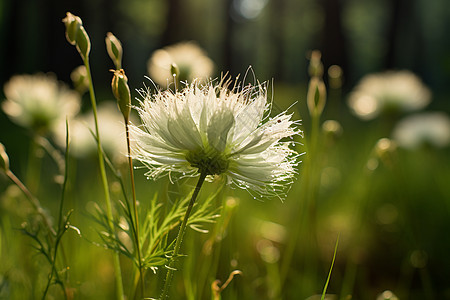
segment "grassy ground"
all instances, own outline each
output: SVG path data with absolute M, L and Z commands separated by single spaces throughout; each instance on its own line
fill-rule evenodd
M 365 123 L 350 115 L 341 98 L 333 96 L 329 99 L 321 122 L 329 118 L 336 119 L 342 124 L 343 134 L 335 139 L 321 134 L 315 151 L 311 152 L 311 128 L 304 99 L 306 93 L 304 87 L 275 87 L 275 102 L 282 110 L 294 101 L 300 101 L 291 110 L 303 121 L 304 139 L 298 138 L 297 150 L 303 153 L 296 180 L 284 202 L 277 199 L 256 200 L 246 191 L 225 187 L 211 202 L 211 206 L 220 210 L 220 216 L 214 224 L 204 224 L 207 234 L 188 229 L 181 252 L 185 255 L 181 259 L 172 284 L 171 299 L 211 299 L 211 286 L 216 279 L 224 283 L 233 270 L 242 270 L 221 293 L 223 299 L 302 299 L 321 294 L 328 274 L 336 241 L 339 235 L 339 244 L 336 259 L 327 293 L 327 299 L 374 299 L 385 290 L 390 290 L 401 299 L 446 299 L 450 297 L 448 280 L 450 276 L 449 237 L 450 189 L 447 182 L 450 177 L 449 149 L 426 148 L 414 150 L 399 149 L 382 157 L 377 157 L 372 150 L 379 138 L 390 137 L 392 126 L 397 120 L 379 119 Z M 96 157 L 69 160 L 69 183 L 63 211 L 73 210 L 70 223 L 81 231 L 69 229 L 63 236 L 57 261 L 59 274 L 73 299 L 115 299 L 114 270 L 112 264 L 112 251 L 97 245 L 101 228 L 92 218 L 94 203 L 104 206 Z M 33 225 L 35 213 L 19 190 L 9 182 L 6 176 L 0 175 L 0 299 L 40 299 L 52 268 L 36 249 L 37 244 L 20 230 L 25 221 Z M 9 132 L 5 137 L 12 170 L 29 185 L 55 221 L 62 188 L 53 181 L 57 167 L 45 153 L 40 159 L 28 154 L 29 142 L 13 141 Z M 154 182 L 145 178 L 143 168 L 135 172 L 141 219 L 145 218 L 154 195 L 165 211 L 171 208 L 174 199 L 189 194 L 196 182 L 187 178 L 172 185 L 167 178 Z M 165 270 L 160 266 L 155 272 L 147 270 L 145 280 L 147 297 L 157 297 L 162 287 Z M 136 270 L 129 259 L 122 255 L 121 260 L 125 293 L 132 299 Z M 111 193 L 116 213 L 120 211 L 119 199 L 124 201 L 117 180 L 108 172 Z M 220 188 L 223 183 L 219 181 L 205 184 L 198 199 L 199 204 Z M 59 285 L 51 285 L 48 299 L 62 299 Z M 25 133 L 10 123 L 10 131 L 15 130 L 22 140 L 27 138 Z M 122 173 L 126 175 L 126 167 L 118 166 Z M 177 234 L 175 229 L 169 236 L 169 240 Z

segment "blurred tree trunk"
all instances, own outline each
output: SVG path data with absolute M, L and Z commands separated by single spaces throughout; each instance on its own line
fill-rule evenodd
M 417 1 L 412 0 L 408 1 L 400 0 L 392 0 L 390 9 L 391 15 L 389 26 L 387 29 L 387 50 L 384 65 L 385 69 L 392 69 L 404 67 L 419 70 L 423 67 L 425 67 L 424 62 L 424 37 L 420 27 L 421 18 L 416 9 Z
M 332 65 L 338 65 L 343 69 L 344 75 L 347 74 L 348 70 L 347 51 L 345 38 L 343 33 L 342 18 L 342 9 L 344 0 L 321 0 L 325 16 L 323 33 L 322 48 L 322 58 L 324 66 L 324 75 L 326 75 L 327 69 Z
M 233 0 L 225 0 L 224 15 L 223 15 L 225 23 L 224 29 L 223 42 L 222 50 L 223 48 L 223 54 L 224 70 L 228 70 L 232 77 L 234 73 L 233 58 L 233 45 L 232 41 L 234 26 L 234 22 L 232 18 L 230 13 L 233 8 Z
M 162 34 L 161 41 L 161 45 L 164 46 L 172 44 L 179 41 L 181 36 L 183 36 L 184 29 L 181 25 L 184 17 L 182 14 L 182 5 L 180 0 L 167 0 L 168 9 L 167 14 L 167 23 L 165 29 Z
M 271 40 L 273 43 L 273 51 L 272 70 L 273 70 L 272 74 L 275 78 L 284 80 L 288 78 L 283 78 L 285 68 L 284 64 L 285 50 L 285 28 L 286 4 L 286 0 L 271 1 L 273 2 L 269 8 L 270 20 L 271 27 L 270 30 Z
M 427 53 L 426 49 L 427 45 L 425 35 L 426 34 L 421 27 L 421 22 L 420 24 L 421 19 L 417 11 L 414 6 L 414 16 L 412 19 L 412 31 L 414 35 L 414 42 L 413 47 L 416 51 L 415 56 L 414 54 L 415 59 L 413 59 L 413 67 L 412 65 L 413 70 L 420 70 L 422 73 L 426 71 L 429 66 L 427 64 L 427 59 L 426 57 Z
M 390 6 L 391 14 L 391 18 L 389 24 L 387 35 L 387 50 L 385 60 L 385 68 L 390 69 L 394 68 L 396 59 L 395 56 L 397 45 L 397 40 L 400 29 L 399 30 L 402 11 L 401 13 L 402 5 L 402 0 L 390 0 L 391 8 Z
M 18 49 L 21 46 L 18 44 L 19 34 L 19 27 L 15 25 L 15 20 L 19 20 L 18 16 L 20 12 L 19 1 L 9 0 L 4 0 L 1 14 L 0 25 L 0 42 L 3 47 L 0 47 L 0 57 L 3 57 L 0 61 L 0 66 L 2 70 L 0 74 L 0 82 L 2 83 L 9 79 L 13 74 L 13 72 L 17 69 L 13 66 L 16 64 Z

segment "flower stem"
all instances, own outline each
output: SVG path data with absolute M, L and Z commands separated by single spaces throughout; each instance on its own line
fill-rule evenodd
M 63 281 L 59 280 L 59 276 L 56 267 L 56 263 L 59 245 L 60 245 L 62 236 L 65 231 L 64 227 L 68 224 L 63 224 L 63 213 L 64 203 L 67 185 L 68 175 L 69 146 L 69 137 L 68 122 L 66 118 L 66 146 L 65 159 L 63 160 L 65 163 L 64 167 L 58 164 L 59 169 L 64 171 L 64 180 L 62 186 L 61 198 L 59 207 L 59 211 L 57 225 L 56 242 L 55 240 L 54 247 L 53 256 L 51 261 L 52 267 L 51 271 L 45 291 L 42 299 L 45 299 L 50 286 L 52 282 L 53 276 L 57 276 L 56 277 L 60 283 L 64 293 L 64 299 L 67 299 L 67 293 Z M 50 145 L 46 139 L 42 140 Z M 62 243 L 61 246 L 62 249 Z
M 27 176 L 25 182 L 27 186 L 31 193 L 36 195 L 39 190 L 40 182 L 40 176 L 42 164 L 42 158 L 40 146 L 37 142 L 37 138 L 38 134 L 34 134 L 30 142 L 30 149 L 28 163 Z
M 126 130 L 126 135 L 128 155 L 128 159 L 131 185 L 133 201 L 134 219 L 134 230 L 136 247 L 138 259 L 139 274 L 140 278 L 141 292 L 141 296 L 144 298 L 145 294 L 144 275 L 142 262 L 141 249 L 139 238 L 139 222 L 138 215 L 137 204 L 134 179 L 133 164 L 131 154 L 130 140 L 128 118 L 124 117 L 124 121 Z
M 206 171 L 202 171 L 199 178 L 196 186 L 194 190 L 186 211 L 184 218 L 180 226 L 180 229 L 178 234 L 173 252 L 168 268 L 165 282 L 163 290 L 161 297 L 162 300 L 166 299 L 168 296 L 168 290 L 173 276 L 174 266 L 175 261 L 177 258 L 181 245 L 185 230 L 187 226 L 189 216 L 194 205 L 197 197 L 207 175 Z
M 104 160 L 99 131 L 97 113 L 96 102 L 93 85 L 88 58 L 83 59 L 86 69 L 87 75 L 89 82 L 89 92 L 94 116 L 95 126 L 95 136 L 97 143 L 97 149 L 98 155 L 99 165 L 106 204 L 108 221 L 111 231 L 114 232 L 112 209 L 108 185 L 105 168 Z M 124 297 L 122 277 L 119 256 L 119 252 L 113 252 L 113 259 L 115 275 L 116 285 L 117 299 L 122 300 Z

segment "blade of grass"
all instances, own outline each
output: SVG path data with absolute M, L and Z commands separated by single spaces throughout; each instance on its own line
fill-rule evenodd
M 332 270 L 334 266 L 336 255 L 338 247 L 339 241 L 339 236 L 341 235 L 338 235 L 335 246 L 333 257 L 330 268 L 326 282 L 322 293 L 321 300 L 323 300 L 325 299 L 325 295 L 328 287 L 328 285 L 330 281 Z

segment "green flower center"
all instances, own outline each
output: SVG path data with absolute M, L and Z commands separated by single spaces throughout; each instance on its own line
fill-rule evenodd
M 229 163 L 229 159 L 223 154 L 214 149 L 208 147 L 208 149 L 203 148 L 195 150 L 188 152 L 186 156 L 186 160 L 190 163 L 192 167 L 198 168 L 200 173 L 204 172 L 208 175 L 219 175 L 223 173 L 228 169 Z

